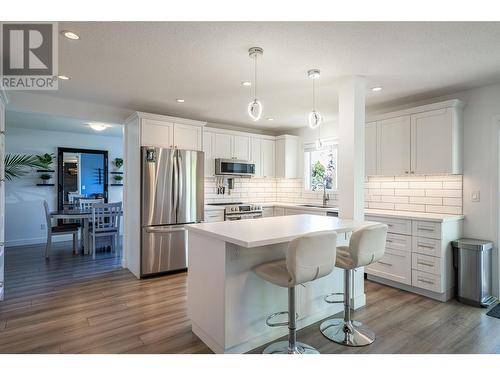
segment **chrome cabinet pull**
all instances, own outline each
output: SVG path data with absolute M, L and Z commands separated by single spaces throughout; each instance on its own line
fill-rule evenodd
M 417 260 L 417 264 L 426 266 L 430 267 L 434 267 L 434 265 L 429 263 L 418 261 Z
M 418 248 L 419 247 L 430 249 L 434 249 L 434 246 L 428 245 L 418 244 Z
M 377 262 L 380 263 L 380 264 L 392 267 L 393 265 L 392 264 L 380 261 Z
M 428 228 L 423 228 L 417 227 L 417 230 L 432 232 L 434 231 L 434 229 Z
M 434 285 L 434 282 L 429 281 L 424 279 L 418 278 L 417 277 L 417 281 L 429 284 Z

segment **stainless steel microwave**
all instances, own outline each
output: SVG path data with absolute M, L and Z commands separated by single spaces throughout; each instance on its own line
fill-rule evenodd
M 250 177 L 255 174 L 255 163 L 250 161 L 246 161 L 234 159 L 225 159 L 215 158 L 215 175 L 224 175 L 243 176 Z

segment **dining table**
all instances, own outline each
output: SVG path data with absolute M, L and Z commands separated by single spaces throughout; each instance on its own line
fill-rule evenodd
M 76 207 L 69 207 L 65 206 L 67 207 L 60 210 L 54 211 L 50 213 L 50 217 L 54 219 L 62 219 L 81 220 L 83 223 L 83 230 L 82 234 L 83 244 L 83 254 L 89 254 L 89 241 L 90 243 L 89 234 L 89 223 L 92 217 L 92 209 L 83 209 Z

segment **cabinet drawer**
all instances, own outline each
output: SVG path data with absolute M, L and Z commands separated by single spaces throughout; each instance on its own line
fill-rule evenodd
M 419 221 L 413 221 L 412 234 L 414 236 L 424 237 L 428 238 L 441 239 L 441 224 L 437 222 Z
M 424 289 L 439 293 L 443 293 L 442 286 L 442 281 L 440 275 L 434 275 L 423 271 L 413 270 L 412 275 L 412 286 L 418 287 Z
M 439 240 L 421 237 L 415 237 L 411 237 L 413 242 L 412 247 L 412 252 L 437 257 L 441 257 L 441 241 Z
M 413 253 L 412 256 L 412 270 L 420 271 L 436 275 L 440 275 L 443 274 L 443 259 L 436 257 Z
M 391 250 L 387 250 L 382 259 L 377 262 L 365 267 L 365 272 L 368 274 L 388 279 L 405 284 L 411 285 L 411 253 L 403 251 Z
M 215 222 L 224 221 L 224 211 L 205 211 L 204 216 L 204 222 Z
M 388 233 L 411 235 L 412 234 L 411 227 L 411 220 L 392 218 L 373 216 L 367 215 L 364 220 L 370 221 L 374 221 L 383 223 L 388 225 Z
M 386 252 L 388 252 L 388 250 L 395 250 L 411 252 L 411 236 L 397 234 L 389 233 L 387 234 L 386 245 Z

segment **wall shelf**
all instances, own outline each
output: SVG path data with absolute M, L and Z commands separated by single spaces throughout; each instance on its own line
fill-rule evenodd
M 55 170 L 45 169 L 39 169 L 37 170 L 36 171 L 36 172 L 43 173 L 43 172 L 48 173 L 55 173 Z
M 40 183 L 36 184 L 36 186 L 55 186 L 55 184 L 47 184 Z
M 112 184 L 109 185 L 111 186 L 125 186 L 122 184 L 116 184 L 112 183 Z
M 111 174 L 118 175 L 122 175 L 123 173 L 124 172 L 117 171 L 113 171 L 109 173 Z

